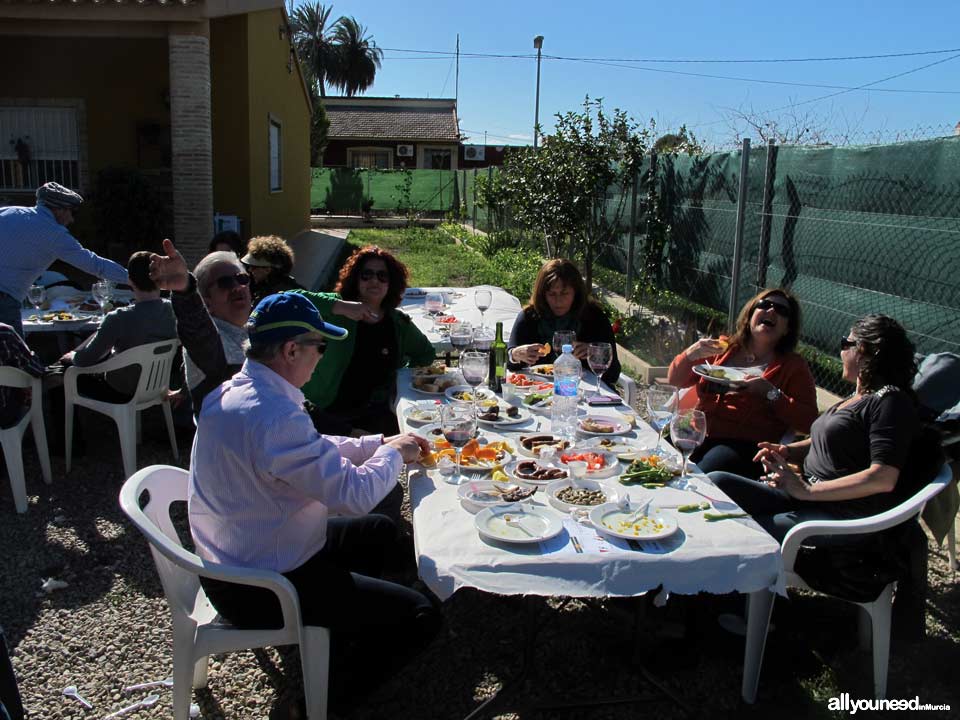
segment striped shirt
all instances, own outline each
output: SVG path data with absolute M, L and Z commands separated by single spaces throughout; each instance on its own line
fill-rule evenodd
M 128 283 L 127 271 L 117 263 L 101 257 L 86 249 L 71 235 L 66 227 L 58 223 L 49 209 L 41 205 L 33 207 L 9 207 L 0 209 L 0 291 L 18 300 L 22 300 L 33 282 L 50 264 L 59 259 L 89 274 L 118 283 Z
M 204 400 L 192 452 L 188 494 L 188 508 L 191 531 L 198 554 L 204 559 L 232 565 L 287 572 L 301 566 L 325 545 L 328 514 L 357 515 L 368 513 L 394 486 L 403 463 L 399 451 L 382 444 L 382 435 L 353 438 L 319 435 L 303 408 L 303 393 L 268 367 L 249 359 L 235 376 L 208 394 Z

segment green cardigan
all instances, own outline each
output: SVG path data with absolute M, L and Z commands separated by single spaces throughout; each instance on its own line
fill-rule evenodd
M 306 398 L 321 409 L 328 407 L 337 396 L 340 382 L 353 355 L 356 337 L 357 322 L 343 316 L 334 314 L 332 309 L 335 302 L 342 299 L 338 293 L 320 293 L 301 290 L 293 290 L 311 300 L 325 320 L 348 329 L 349 334 L 345 340 L 328 342 L 326 352 L 318 364 L 311 378 L 302 390 Z M 421 332 L 407 315 L 395 308 L 389 311 L 392 319 L 398 351 L 398 367 L 430 365 L 435 358 L 435 350 L 429 339 Z M 395 389 L 396 373 L 392 372 L 388 378 L 370 378 L 375 387 L 372 397 L 376 399 L 389 400 Z

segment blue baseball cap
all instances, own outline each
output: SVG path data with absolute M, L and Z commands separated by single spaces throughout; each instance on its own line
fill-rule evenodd
M 261 300 L 251 313 L 246 326 L 251 344 L 270 344 L 284 342 L 302 334 L 314 332 L 332 340 L 344 340 L 349 334 L 345 328 L 325 322 L 312 302 L 302 295 L 295 293 L 280 293 L 270 295 Z

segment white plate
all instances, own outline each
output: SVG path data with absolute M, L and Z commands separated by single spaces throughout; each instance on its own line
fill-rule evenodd
M 518 425 L 527 421 L 532 417 L 529 410 L 521 407 L 517 407 L 518 413 L 517 417 L 511 417 L 506 414 L 508 408 L 513 406 L 501 404 L 499 405 L 500 409 L 499 419 L 495 420 L 486 420 L 478 415 L 478 422 L 494 427 Z
M 752 377 L 757 377 L 756 373 L 751 374 L 740 368 L 705 364 L 693 366 L 693 372 L 699 376 L 704 378 L 714 383 L 731 387 L 736 387 L 742 385 L 744 381 Z M 717 377 L 710 375 L 710 371 L 723 371 L 724 377 Z
M 578 453 L 586 451 L 602 455 L 604 460 L 604 464 L 602 468 L 595 470 L 587 470 L 587 479 L 597 479 L 610 477 L 618 474 L 622 471 L 618 457 L 614 453 L 596 448 L 586 448 L 574 445 L 575 447 L 563 452 L 557 453 L 555 463 L 559 467 L 566 468 L 567 464 L 561 459 L 562 455 L 570 453 Z
M 423 298 L 427 295 L 427 291 L 425 289 L 416 287 L 408 287 L 404 293 L 404 298 Z
M 527 373 L 540 378 L 546 378 L 552 381 L 553 379 L 553 375 L 552 370 L 553 366 L 552 362 L 547 364 L 540 364 L 532 366 L 527 370 Z M 551 372 L 545 372 L 548 367 Z
M 607 437 L 597 436 L 586 439 L 580 447 L 594 449 L 612 453 L 619 459 L 627 463 L 639 457 L 644 457 L 654 453 L 654 447 L 646 446 L 634 440 L 620 437 Z M 611 444 L 602 445 L 605 441 Z
M 518 453 L 529 458 L 539 459 L 539 454 L 534 453 L 528 449 L 521 443 L 520 438 L 517 438 L 516 443 Z M 553 439 L 554 442 L 558 443 L 562 440 L 558 436 L 547 433 L 535 433 L 531 432 L 529 436 L 545 436 L 550 435 Z M 557 452 L 560 452 L 559 447 Z
M 441 375 L 414 375 L 411 379 L 411 388 L 416 392 L 425 395 L 436 397 L 444 397 L 447 388 L 460 384 L 462 379 L 458 372 L 448 372 Z M 449 384 L 446 384 L 443 390 L 433 391 L 418 388 L 413 382 L 418 378 L 435 378 Z
M 563 530 L 562 522 L 552 511 L 532 505 L 515 504 L 488 508 L 479 512 L 475 517 L 475 526 L 481 536 L 494 541 L 524 544 L 537 543 L 555 536 Z M 522 529 L 508 526 L 504 519 L 505 514 L 517 518 L 530 534 L 525 533 Z
M 471 512 L 476 512 L 487 507 L 512 504 L 516 502 L 507 501 L 502 499 L 500 494 L 496 492 L 496 486 L 505 487 L 512 485 L 518 485 L 527 489 L 536 489 L 536 485 L 523 483 L 495 483 L 490 480 L 473 480 L 459 485 L 457 493 L 464 508 Z
M 629 532 L 618 528 L 618 522 L 626 519 L 641 507 L 634 504 L 626 512 L 615 503 L 607 503 L 596 507 L 590 513 L 590 519 L 596 529 L 610 536 L 632 540 L 662 540 L 674 534 L 679 528 L 677 518 L 672 514 L 658 508 L 651 507 L 648 512 L 647 522 L 641 522 L 639 528 Z M 652 522 L 657 522 L 660 529 L 656 529 Z
M 545 489 L 549 503 L 562 512 L 570 512 L 573 510 L 589 510 L 597 506 L 587 505 L 583 505 L 568 503 L 558 498 L 556 494 L 566 488 L 571 486 L 571 480 L 568 478 L 551 482 Z M 598 490 L 603 492 L 606 498 L 605 502 L 610 503 L 614 502 L 616 498 L 615 492 L 610 488 L 601 483 L 594 480 L 581 480 L 580 484 L 584 489 L 597 491 Z
M 474 389 L 471 385 L 461 384 L 447 388 L 444 394 L 451 402 L 461 404 L 472 404 L 472 400 L 465 400 L 454 397 L 455 394 L 465 392 L 477 397 L 478 403 L 483 408 L 482 402 L 492 400 L 496 400 L 496 395 L 486 387 L 480 386 Z
M 532 478 L 525 478 L 521 477 L 516 474 L 517 467 L 519 463 L 529 461 L 529 458 L 518 458 L 503 467 L 503 472 L 509 476 L 514 481 L 522 484 L 537 485 L 546 485 L 562 478 L 550 478 L 541 480 Z M 542 466 L 551 469 L 560 469 L 547 464 L 539 463 Z
M 596 415 L 588 415 L 578 419 L 578 431 L 584 435 L 606 437 L 625 434 L 630 432 L 633 428 L 630 424 L 608 416 Z M 610 424 L 613 429 L 609 432 L 600 432 L 583 429 L 583 424 L 587 419 Z
M 439 400 L 425 400 L 423 401 L 418 401 L 408 406 L 402 413 L 404 419 L 409 423 L 437 423 L 440 419 L 440 409 L 442 405 Z
M 504 450 L 501 458 L 495 461 L 485 461 L 481 464 L 468 464 L 463 461 L 461 467 L 464 472 L 472 472 L 485 473 L 504 466 L 508 464 L 514 458 L 511 454 Z M 430 424 L 417 429 L 416 434 L 426 438 L 430 442 L 432 447 L 435 440 L 444 440 L 439 424 Z M 481 436 L 477 438 L 481 444 L 481 447 L 487 444 L 486 439 Z M 455 462 L 455 458 L 451 457 L 451 460 Z M 436 452 L 436 448 L 432 449 Z

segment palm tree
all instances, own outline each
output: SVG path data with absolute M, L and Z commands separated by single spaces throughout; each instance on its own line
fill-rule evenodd
M 332 6 L 326 7 L 318 2 L 311 3 L 307 2 L 296 9 L 291 18 L 295 47 L 312 84 L 318 88 L 321 97 L 325 97 L 325 84 L 332 78 L 339 60 L 338 53 L 332 43 L 333 31 L 328 25 L 330 15 L 333 10 Z
M 377 70 L 381 67 L 383 52 L 371 37 L 367 35 L 367 30 L 354 17 L 341 17 L 336 23 L 333 35 L 333 42 L 337 55 L 336 71 L 327 71 L 327 77 L 331 85 L 342 89 L 347 97 L 352 97 L 359 92 L 363 92 L 373 84 Z

